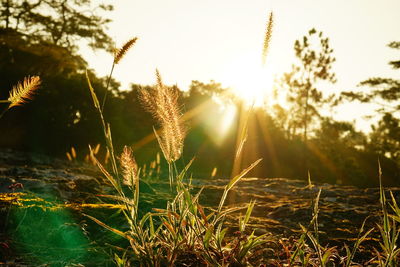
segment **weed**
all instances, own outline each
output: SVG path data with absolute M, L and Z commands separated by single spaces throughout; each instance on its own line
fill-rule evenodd
M 172 266 L 176 264 L 184 264 L 190 254 L 189 261 L 216 266 L 227 266 L 231 264 L 237 264 L 246 265 L 252 252 L 263 244 L 265 235 L 256 237 L 253 232 L 249 235 L 243 234 L 255 204 L 251 202 L 248 206 L 244 218 L 240 220 L 239 225 L 240 230 L 233 240 L 227 242 L 226 235 L 227 229 L 223 227 L 226 215 L 238 210 L 237 208 L 223 209 L 224 203 L 228 193 L 236 183 L 261 161 L 258 160 L 232 178 L 225 188 L 217 210 L 207 213 L 198 201 L 202 189 L 194 197 L 191 193 L 191 180 L 186 181 L 188 170 L 193 161 L 192 159 L 182 171 L 178 172 L 175 162 L 182 154 L 184 134 L 184 129 L 180 122 L 180 112 L 178 106 L 176 89 L 165 86 L 162 82 L 159 72 L 156 72 L 157 82 L 156 87 L 147 91 L 141 89 L 141 99 L 147 109 L 151 112 L 162 128 L 161 136 L 154 131 L 164 156 L 169 165 L 169 172 L 170 186 L 175 185 L 176 197 L 163 209 L 156 209 L 139 218 L 138 214 L 139 204 L 139 181 L 140 173 L 130 149 L 125 147 L 118 166 L 113 147 L 110 128 L 105 121 L 97 97 L 88 77 L 88 83 L 94 105 L 98 112 L 102 123 L 107 146 L 110 152 L 113 174 L 109 173 L 95 157 L 92 149 L 91 156 L 107 179 L 117 192 L 118 196 L 114 197 L 123 207 L 122 212 L 129 225 L 129 231 L 122 231 L 111 227 L 89 215 L 86 216 L 107 229 L 127 239 L 130 243 L 130 249 L 123 258 L 115 258 L 119 265 L 128 262 L 138 263 L 143 266 Z M 131 197 L 127 197 L 121 185 L 126 184 L 131 190 Z M 119 174 L 119 165 L 122 170 L 122 178 Z

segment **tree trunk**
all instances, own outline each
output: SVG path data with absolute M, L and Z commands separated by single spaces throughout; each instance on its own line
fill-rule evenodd
M 9 0 L 7 0 L 6 3 L 6 23 L 5 28 L 6 30 L 9 29 L 9 25 L 10 9 L 10 5 Z

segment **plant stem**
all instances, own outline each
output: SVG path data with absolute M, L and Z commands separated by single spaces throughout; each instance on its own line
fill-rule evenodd
M 102 105 L 101 110 L 102 112 L 104 109 L 104 108 L 106 100 L 109 87 L 111 78 L 112 76 L 115 65 L 115 60 L 112 65 L 110 73 L 108 77 L 107 82 L 105 94 L 104 96 Z

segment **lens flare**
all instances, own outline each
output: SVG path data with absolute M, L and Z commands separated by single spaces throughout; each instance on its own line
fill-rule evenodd
M 234 94 L 241 99 L 248 105 L 253 105 L 257 107 L 265 106 L 272 98 L 273 76 L 273 72 L 271 66 L 267 63 L 266 65 L 262 65 L 260 56 L 255 54 L 247 54 L 232 61 L 226 68 L 222 77 L 222 84 L 231 88 Z

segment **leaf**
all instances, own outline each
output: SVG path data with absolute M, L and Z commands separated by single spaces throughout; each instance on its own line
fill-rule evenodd
M 231 190 L 234 185 L 245 175 L 259 163 L 262 159 L 259 159 L 254 162 L 248 167 L 246 169 L 242 170 L 242 172 L 233 178 L 231 180 L 228 184 L 229 185 L 226 185 L 218 207 L 218 212 L 221 212 L 223 205 L 227 196 L 228 191 Z
M 183 181 L 182 180 L 190 167 L 194 161 L 195 157 L 194 156 L 184 168 L 181 172 L 177 177 L 178 182 L 179 181 Z
M 147 213 L 143 216 L 139 222 L 140 229 L 141 228 L 143 228 L 145 223 L 146 223 L 147 220 L 151 219 L 151 214 L 152 216 L 151 212 L 149 212 Z
M 163 223 L 174 237 L 176 236 L 176 233 L 174 229 L 171 224 L 166 221 L 163 221 Z
M 149 219 L 150 229 L 150 236 L 152 239 L 155 235 L 154 225 L 152 216 L 151 214 Z
M 210 225 L 206 232 L 204 236 L 203 242 L 206 249 L 208 249 L 210 240 L 212 236 L 214 230 L 214 226 L 212 225 Z
M 248 205 L 248 207 L 244 218 L 240 226 L 240 231 L 244 232 L 243 231 L 245 230 L 245 226 L 246 226 L 249 220 L 253 209 L 255 204 L 255 201 L 251 201 Z
M 303 233 L 300 237 L 298 241 L 297 241 L 295 245 L 297 247 L 295 251 L 292 255 L 290 259 L 290 266 L 296 259 L 298 254 L 304 253 L 303 252 L 302 247 L 303 247 L 305 243 L 305 239 L 308 233 L 308 229 L 307 229 L 301 224 L 299 224 L 300 228 L 302 229 Z
M 344 244 L 345 249 L 346 253 L 346 265 L 344 266 L 349 267 L 350 265 L 352 260 L 352 256 L 351 256 L 352 254 L 347 244 Z
M 242 261 L 249 251 L 254 249 L 259 246 L 267 242 L 267 241 L 262 238 L 265 238 L 266 234 L 254 238 L 254 230 L 251 235 L 248 238 L 247 242 L 243 245 L 241 250 L 238 256 L 239 260 Z
M 225 211 L 220 212 L 220 216 L 223 217 L 231 213 L 245 209 L 247 207 L 232 207 L 230 208 L 223 210 Z
M 392 203 L 394 204 L 390 205 L 393 211 L 396 213 L 396 217 L 399 217 L 396 219 L 400 219 L 400 210 L 393 194 L 391 190 L 390 193 L 392 201 Z
M 97 219 L 89 215 L 85 214 L 82 214 L 85 216 L 89 218 L 101 226 L 114 233 L 129 240 L 129 241 L 133 241 L 133 238 L 121 231 L 117 229 L 113 228 L 109 226 Z
M 89 147 L 91 157 L 95 162 L 95 163 L 103 174 L 110 182 L 117 191 L 119 191 L 119 187 L 117 182 L 113 177 L 103 166 L 97 159 L 94 155 L 92 150 L 90 146 Z
M 329 260 L 333 252 L 334 248 L 330 248 L 326 250 L 322 257 L 322 264 L 325 265 Z
M 112 199 L 117 201 L 122 202 L 129 205 L 134 205 L 134 201 L 131 199 L 126 197 L 111 195 L 106 195 L 100 194 L 95 196 L 102 197 Z
M 235 176 L 229 183 L 227 186 L 227 190 L 229 190 L 245 175 L 259 163 L 262 159 L 259 159 L 254 162 L 248 167 L 242 171 L 239 175 Z
M 193 198 L 193 203 L 197 203 L 200 196 L 205 187 L 204 186 L 200 188 L 200 189 Z
M 97 97 L 91 83 L 88 73 L 87 69 L 86 71 L 86 76 L 89 88 L 92 98 L 94 105 L 99 111 L 100 109 L 100 105 Z
M 221 232 L 220 230 L 220 233 L 218 237 L 218 239 L 221 246 L 222 241 L 223 241 L 226 234 L 228 230 L 228 228 L 224 228 L 224 230 L 223 228 Z
M 198 209 L 203 220 L 205 225 L 208 227 L 208 221 L 203 209 L 201 205 L 199 204 L 197 204 Z

